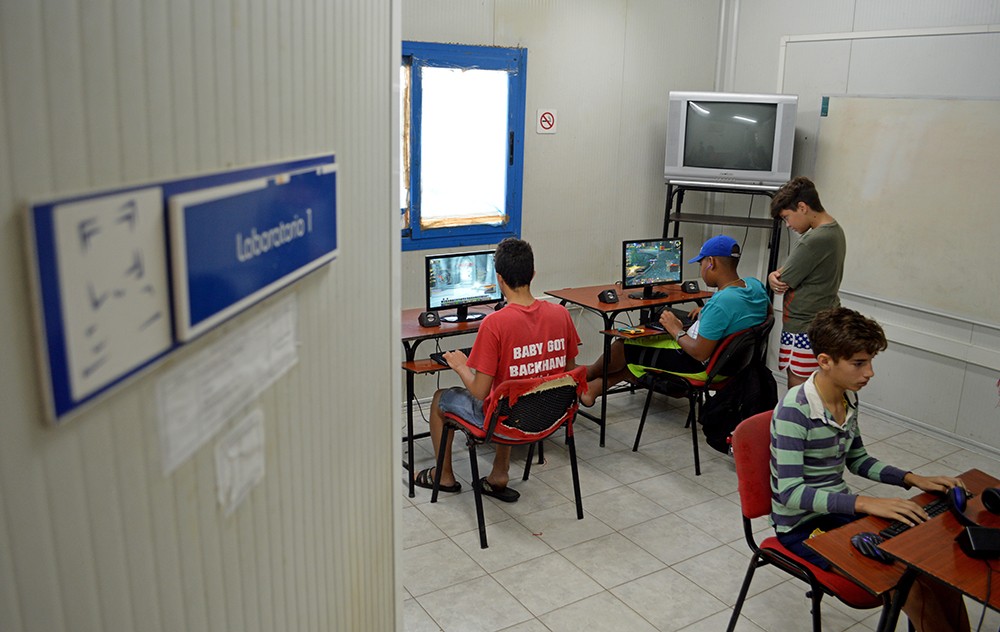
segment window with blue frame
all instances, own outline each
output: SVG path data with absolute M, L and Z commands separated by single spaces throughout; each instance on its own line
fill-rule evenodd
M 413 250 L 496 243 L 508 236 L 520 236 L 525 94 L 527 49 L 412 42 L 403 42 L 400 90 L 401 106 L 401 195 L 402 249 Z

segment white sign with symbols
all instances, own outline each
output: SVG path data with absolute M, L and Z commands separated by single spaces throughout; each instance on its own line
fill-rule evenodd
M 557 130 L 557 111 L 554 109 L 538 109 L 536 112 L 536 133 L 541 134 L 555 134 Z

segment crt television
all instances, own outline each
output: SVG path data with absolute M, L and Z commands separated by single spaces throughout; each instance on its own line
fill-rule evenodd
M 622 287 L 627 289 L 632 288 L 642 288 L 642 292 L 629 294 L 630 298 L 648 300 L 665 296 L 665 293 L 654 291 L 653 287 L 657 285 L 679 283 L 682 278 L 683 251 L 681 238 L 664 239 L 628 240 L 623 242 L 622 253 Z
M 486 314 L 469 311 L 469 307 L 497 303 L 503 299 L 497 280 L 494 265 L 494 250 L 482 251 L 427 255 L 425 259 L 426 283 L 425 282 L 426 307 L 427 311 L 457 310 L 456 314 L 444 316 L 440 319 L 445 322 L 462 322 L 482 319 Z
M 664 178 L 669 182 L 702 184 L 742 188 L 775 189 L 790 180 L 798 97 L 794 95 L 672 91 L 669 95 Z

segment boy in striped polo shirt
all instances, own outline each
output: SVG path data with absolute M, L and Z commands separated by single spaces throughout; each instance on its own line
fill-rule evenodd
M 943 476 L 926 477 L 885 464 L 867 453 L 858 428 L 858 392 L 873 377 L 872 358 L 888 346 L 881 325 L 848 308 L 838 307 L 819 312 L 810 325 L 808 334 L 820 368 L 801 385 L 791 388 L 775 410 L 771 425 L 771 457 L 772 521 L 781 544 L 821 568 L 828 569 L 831 564 L 803 544 L 814 531 L 827 531 L 854 520 L 864 513 L 916 525 L 929 517 L 916 502 L 901 498 L 882 498 L 852 494 L 843 478 L 845 466 L 854 474 L 879 482 L 931 492 L 941 492 L 964 483 L 958 478 Z M 968 616 L 959 593 L 939 587 L 936 594 L 918 579 L 903 609 L 918 630 L 969 630 Z

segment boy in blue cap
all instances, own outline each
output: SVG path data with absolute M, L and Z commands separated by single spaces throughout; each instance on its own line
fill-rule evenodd
M 667 335 L 615 341 L 611 346 L 608 370 L 608 386 L 643 376 L 647 367 L 692 378 L 707 377 L 704 364 L 711 356 L 719 341 L 733 333 L 762 323 L 771 311 L 771 306 L 762 282 L 753 277 L 739 278 L 737 267 L 741 253 L 738 243 L 727 235 L 718 235 L 705 242 L 698 255 L 688 262 L 700 264 L 700 275 L 707 286 L 718 288 L 702 308 L 691 311 L 697 322 L 687 331 L 679 320 L 670 310 L 662 310 L 659 321 Z M 603 355 L 587 368 L 589 390 L 580 398 L 583 405 L 592 405 L 602 390 Z

